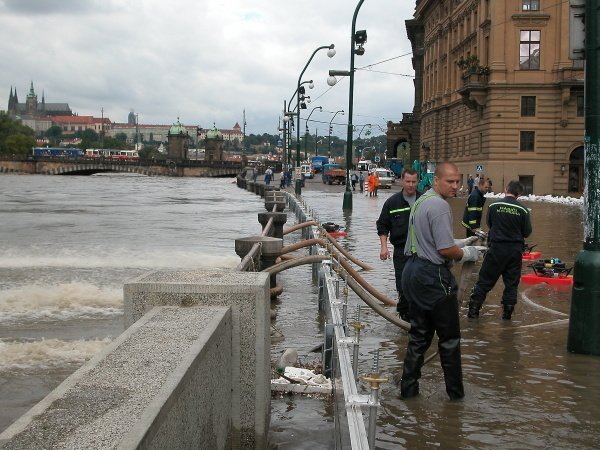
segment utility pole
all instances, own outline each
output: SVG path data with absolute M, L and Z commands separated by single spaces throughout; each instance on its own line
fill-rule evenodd
M 243 111 L 243 132 L 242 151 L 243 156 L 246 152 L 246 124 L 247 126 L 245 114 L 245 108 Z
M 101 149 L 104 149 L 104 123 L 103 106 L 101 109 Z
M 569 351 L 582 354 L 600 355 L 600 178 L 598 174 L 600 170 L 600 87 L 598 83 L 600 76 L 600 24 L 597 20 L 600 4 L 600 0 L 585 0 L 585 7 L 585 47 L 585 78 L 584 82 L 585 96 L 584 176 L 585 190 L 583 219 L 584 223 L 584 237 L 583 250 L 579 252 L 574 265 L 574 275 L 567 347 Z M 570 2 L 571 8 L 576 3 L 580 9 L 583 2 Z

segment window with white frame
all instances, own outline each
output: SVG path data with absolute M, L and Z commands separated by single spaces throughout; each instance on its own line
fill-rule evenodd
M 522 10 L 525 11 L 539 11 L 540 9 L 540 1 L 538 0 L 523 0 L 522 3 Z
M 520 30 L 520 49 L 519 56 L 520 54 L 519 66 L 520 70 L 538 70 L 540 67 L 540 54 L 541 32 L 538 30 Z

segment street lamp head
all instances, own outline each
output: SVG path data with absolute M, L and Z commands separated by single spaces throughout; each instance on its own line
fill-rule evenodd
M 336 50 L 332 47 L 334 47 L 333 43 L 327 52 L 327 56 L 330 58 L 334 57 L 336 53 Z
M 327 84 L 330 86 L 334 86 L 337 82 L 337 80 L 335 76 L 331 75 L 327 78 Z
M 283 119 L 285 121 L 283 122 L 288 122 L 290 119 L 291 118 L 287 115 L 285 115 Z
M 308 88 L 309 86 L 309 89 L 313 89 L 314 88 L 314 84 L 312 80 L 309 82 Z

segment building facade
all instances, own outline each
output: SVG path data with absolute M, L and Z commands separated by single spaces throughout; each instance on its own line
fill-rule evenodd
M 459 165 L 465 181 L 468 174 L 481 174 L 492 179 L 496 191 L 500 191 L 511 179 L 518 179 L 525 185 L 528 192 L 538 194 L 577 194 L 583 190 L 584 74 L 582 61 L 569 60 L 569 3 L 549 0 L 417 0 L 414 18 L 406 22 L 408 35 L 413 47 L 413 65 L 416 77 L 415 114 L 420 123 L 419 159 L 437 161 L 449 160 Z

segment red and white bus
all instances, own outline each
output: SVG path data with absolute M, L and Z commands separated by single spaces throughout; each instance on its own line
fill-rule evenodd
M 139 159 L 138 150 L 108 149 L 86 149 L 85 156 L 89 158 L 98 159 L 125 160 L 131 160 L 135 161 Z

